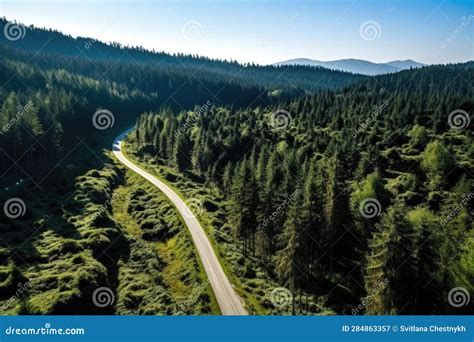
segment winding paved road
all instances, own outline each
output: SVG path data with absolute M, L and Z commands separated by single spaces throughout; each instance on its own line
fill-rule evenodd
M 130 131 L 135 128 L 131 128 L 117 136 L 113 144 L 113 152 L 120 162 L 144 178 L 149 181 L 165 194 L 175 206 L 184 220 L 190 232 L 195 245 L 216 298 L 221 311 L 223 315 L 248 315 L 240 298 L 233 289 L 233 287 L 225 274 L 203 229 L 199 222 L 185 203 L 171 188 L 149 173 L 140 168 L 127 159 L 122 152 L 122 141 Z

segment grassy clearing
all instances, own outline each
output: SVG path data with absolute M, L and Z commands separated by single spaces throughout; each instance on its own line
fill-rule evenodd
M 32 189 L 27 188 L 21 189 L 21 197 L 27 204 L 26 214 L 20 218 L 1 222 L 0 251 L 2 262 L 0 269 L 0 305 L 3 314 L 144 314 L 155 315 L 174 314 L 218 314 L 219 310 L 207 282 L 193 248 L 192 242 L 175 209 L 159 191 L 140 177 L 124 169 L 111 157 L 109 163 L 98 169 L 89 171 L 76 179 L 74 188 L 46 190 L 40 202 Z M 104 308 L 96 307 L 92 300 L 94 290 L 104 285 L 113 291 L 115 299 L 111 305 Z M 185 300 L 188 306 L 179 306 Z

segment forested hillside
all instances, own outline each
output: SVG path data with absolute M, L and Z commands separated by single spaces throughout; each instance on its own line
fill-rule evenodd
M 241 249 L 255 267 L 263 267 L 276 282 L 291 289 L 296 299 L 304 293 L 323 297 L 325 305 L 340 313 L 364 314 L 436 314 L 456 312 L 446 299 L 449 291 L 456 286 L 463 286 L 472 293 L 474 280 L 472 212 L 474 147 L 469 115 L 473 108 L 474 62 L 464 64 L 432 67 L 376 77 L 339 91 L 326 91 L 294 101 L 283 102 L 273 106 L 240 110 L 219 106 L 205 107 L 177 114 L 166 109 L 140 116 L 130 144 L 139 154 L 155 156 L 157 164 L 166 163 L 190 179 L 212 187 L 226 199 L 228 216 L 227 221 Z M 299 297 L 297 309 L 304 311 L 305 301 Z
M 284 91 L 294 93 L 323 89 L 335 89 L 365 79 L 365 76 L 329 70 L 324 68 L 297 66 L 261 66 L 254 64 L 243 65 L 234 61 L 223 61 L 210 59 L 206 57 L 150 51 L 140 47 L 123 46 L 117 43 L 104 43 L 91 38 L 80 37 L 74 38 L 56 31 L 23 26 L 26 33 L 21 40 L 11 41 L 0 35 L 0 44 L 35 53 L 44 57 L 35 59 L 44 66 L 54 64 L 52 55 L 56 57 L 71 57 L 81 62 L 70 65 L 62 60 L 58 60 L 66 70 L 80 70 L 84 74 L 95 77 L 106 73 L 108 78 L 131 86 L 165 95 L 172 89 L 171 93 L 186 80 L 190 79 L 191 83 L 186 85 L 186 92 L 189 97 L 198 90 L 203 91 L 207 88 L 211 92 L 206 95 L 219 97 L 221 92 L 237 96 L 236 102 L 246 94 L 241 91 L 253 87 L 262 90 Z M 0 29 L 3 33 L 7 20 L 3 17 L 0 21 Z M 254 99 L 261 95 L 257 94 Z
M 185 228 L 174 210 L 158 192 L 138 178 L 127 174 L 105 155 L 103 149 L 109 149 L 112 139 L 125 128 L 133 124 L 140 113 L 164 107 L 176 111 L 187 110 L 203 104 L 244 108 L 250 105 L 266 105 L 301 96 L 314 89 L 340 87 L 361 80 L 361 76 L 318 69 L 290 68 L 286 74 L 292 83 L 279 79 L 282 70 L 272 67 L 244 66 L 234 62 L 225 62 L 190 56 L 174 56 L 99 42 L 92 39 L 74 39 L 57 32 L 29 27 L 23 40 L 8 40 L 4 34 L 0 38 L 0 106 L 0 201 L 5 207 L 10 199 L 17 199 L 13 206 L 22 205 L 19 218 L 3 217 L 0 223 L 0 302 L 4 313 L 76 314 L 96 312 L 92 296 L 96 288 L 107 287 L 118 300 L 97 313 L 138 314 L 205 314 L 219 312 Z M 101 121 L 94 119 L 99 111 L 106 114 Z M 17 295 L 17 285 L 22 283 L 23 295 Z M 0 20 L 2 33 L 6 21 Z
M 4 208 L 0 228 L 0 305 L 6 314 L 219 314 L 219 309 L 184 222 L 169 200 L 149 183 L 119 165 L 109 151 L 116 134 L 137 123 L 127 142 L 127 153 L 178 189 L 201 212 L 199 216 L 227 274 L 249 313 L 282 314 L 421 314 L 462 313 L 472 310 L 472 305 L 456 309 L 446 301 L 448 291 L 460 286 L 474 293 L 474 232 L 472 228 L 473 166 L 474 154 L 470 118 L 473 108 L 474 63 L 427 67 L 371 78 L 327 69 L 296 66 L 274 67 L 215 60 L 200 56 L 174 55 L 85 38 L 74 38 L 55 31 L 23 26 L 24 37 L 14 40 L 0 34 L 0 200 Z M 279 307 L 268 298 L 273 287 L 289 289 L 294 305 Z M 107 287 L 113 302 L 99 307 L 92 299 L 95 289 Z M 18 212 L 8 213 L 6 203 L 11 199 L 21 200 Z M 18 296 L 19 283 L 28 289 Z M 0 18 L 0 33 L 8 21 Z
M 0 141 L 5 152 L 0 155 L 0 172 L 21 173 L 20 166 L 29 174 L 41 174 L 73 148 L 79 139 L 87 137 L 95 141 L 101 138 L 91 124 L 92 115 L 99 109 L 106 109 L 112 112 L 116 131 L 130 124 L 141 112 L 166 106 L 176 111 L 189 109 L 210 102 L 216 105 L 230 105 L 239 108 L 256 105 L 268 105 L 279 100 L 297 97 L 315 89 L 341 87 L 362 80 L 363 76 L 312 68 L 286 68 L 264 67 L 213 60 L 201 57 L 157 53 L 140 48 L 124 47 L 117 44 L 106 44 L 92 39 L 80 38 L 75 39 L 55 31 L 21 26 L 26 31 L 23 40 L 9 40 L 6 35 L 0 35 L 0 100 L 2 108 Z M 0 30 L 4 30 L 7 20 L 0 19 Z M 11 160 L 17 161 L 18 165 L 10 166 Z
M 30 63 L 25 63 L 8 57 L 0 47 L 2 53 L 0 60 L 0 82 L 4 85 L 0 90 L 1 111 L 0 124 L 0 140 L 2 151 L 0 158 L 0 172 L 7 175 L 12 174 L 39 176 L 48 170 L 78 143 L 78 138 L 90 137 L 90 145 L 101 138 L 92 122 L 92 115 L 100 108 L 106 108 L 112 112 L 117 126 L 123 126 L 132 121 L 139 111 L 152 108 L 156 95 L 143 93 L 137 90 L 130 90 L 125 86 L 114 82 L 104 81 L 69 72 L 63 69 L 45 69 Z M 12 160 L 18 163 L 12 165 Z

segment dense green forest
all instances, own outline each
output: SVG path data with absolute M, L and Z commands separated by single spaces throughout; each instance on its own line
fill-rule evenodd
M 28 173 L 40 173 L 46 170 L 77 144 L 77 137 L 97 140 L 97 132 L 91 124 L 91 116 L 98 108 L 106 108 L 113 113 L 116 127 L 125 128 L 144 110 L 155 110 L 164 105 L 176 110 L 184 110 L 210 102 L 221 105 L 231 105 L 237 108 L 268 104 L 303 94 L 315 89 L 340 87 L 361 80 L 363 76 L 317 68 L 296 67 L 286 68 L 283 73 L 275 67 L 245 66 L 237 63 L 212 60 L 202 57 L 181 55 L 177 56 L 99 42 L 80 38 L 76 39 L 54 31 L 30 27 L 23 40 L 9 41 L 4 35 L 0 35 L 0 98 L 2 108 L 0 141 L 5 152 L 0 157 L 0 172 L 10 171 L 22 173 L 17 168 L 22 168 Z M 5 29 L 6 19 L 0 19 L 0 30 Z M 11 160 L 18 162 L 11 168 Z
M 85 38 L 73 38 L 56 31 L 29 27 L 23 39 L 12 41 L 0 34 L 0 204 L 12 198 L 22 198 L 25 215 L 15 219 L 2 215 L 0 223 L 0 305 L 7 314 L 218 314 L 219 310 L 183 221 L 165 196 L 147 182 L 121 167 L 109 152 L 113 137 L 136 122 L 136 128 L 127 141 L 128 153 L 189 196 L 203 198 L 201 219 L 250 313 L 303 314 L 435 314 L 472 312 L 472 305 L 455 309 L 446 299 L 451 288 L 462 287 L 474 294 L 474 234 L 472 216 L 474 146 L 469 118 L 473 108 L 474 63 L 427 67 L 372 78 L 320 68 L 247 65 L 188 55 L 174 55 Z M 274 287 L 286 287 L 292 292 L 293 306 L 277 309 L 267 298 Z M 96 287 L 111 288 L 116 299 L 113 305 L 97 309 L 91 298 Z M 106 130 L 97 129 L 92 118 L 98 110 L 107 110 L 112 114 Z M 0 33 L 8 21 L 0 19 Z M 18 287 L 27 289 L 18 296 Z
M 2 215 L 0 223 L 0 303 L 5 313 L 91 313 L 95 307 L 91 300 L 92 293 L 99 285 L 112 289 L 117 300 L 113 308 L 107 307 L 97 313 L 144 314 L 219 313 L 215 301 L 199 265 L 192 243 L 176 213 L 158 193 L 142 181 L 134 180 L 103 152 L 119 132 L 133 124 L 141 112 L 156 110 L 163 106 L 175 110 L 183 110 L 207 103 L 243 108 L 250 105 L 267 105 L 321 88 L 333 88 L 357 82 L 362 76 L 309 68 L 293 68 L 286 75 L 293 83 L 277 80 L 281 73 L 276 69 L 212 60 L 195 56 L 175 56 L 99 42 L 91 39 L 75 39 L 57 32 L 30 27 L 24 39 L 11 41 L 1 34 L 0 59 L 0 201 L 4 206 L 11 198 L 19 198 L 24 204 L 24 215 L 15 219 Z M 105 130 L 98 129 L 93 122 L 95 111 L 107 109 L 112 115 Z M 29 285 L 20 298 L 17 294 L 19 284 Z M 195 288 L 201 289 L 192 303 L 187 303 Z M 0 24 L 3 33 L 6 22 L 3 18 Z M 115 193 L 125 193 L 124 197 L 116 197 Z M 150 202 L 151 197 L 158 198 L 157 203 Z
M 437 66 L 377 77 L 339 91 L 324 91 L 311 96 L 266 107 L 238 110 L 216 106 L 176 114 L 167 108 L 155 113 L 146 113 L 139 118 L 131 145 L 143 155 L 151 155 L 204 184 L 218 188 L 227 201 L 229 215 L 228 221 L 243 252 L 278 282 L 296 292 L 326 297 L 325 305 L 340 313 L 350 313 L 364 297 L 372 297 L 358 314 L 437 314 L 455 312 L 446 299 L 451 288 L 462 286 L 472 291 L 474 278 L 472 202 L 474 145 L 470 128 L 454 122 L 447 114 L 457 109 L 469 114 L 473 108 L 471 83 L 474 79 L 474 63 Z

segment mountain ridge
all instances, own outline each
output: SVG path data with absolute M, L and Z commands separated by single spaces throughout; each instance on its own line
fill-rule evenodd
M 396 72 L 412 68 L 417 68 L 426 66 L 428 65 L 410 59 L 402 60 L 395 60 L 383 63 L 377 63 L 365 60 L 352 58 L 328 61 L 321 61 L 308 58 L 297 58 L 271 64 L 274 66 L 291 65 L 302 65 L 327 68 L 333 70 L 343 71 L 372 76 L 377 75 Z

